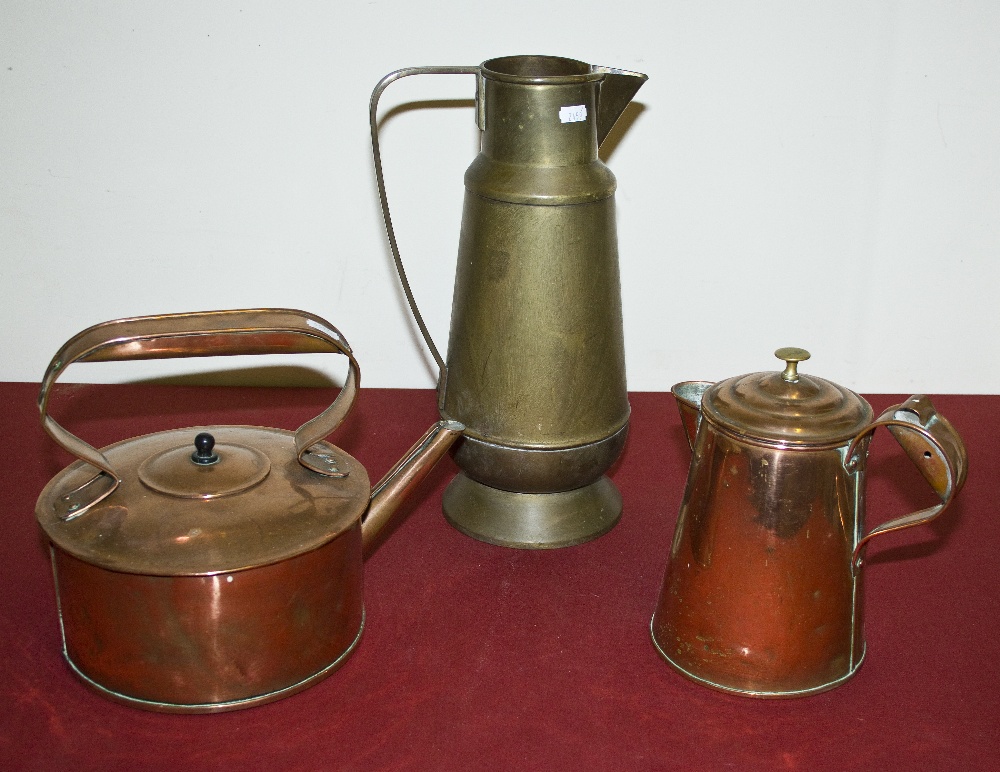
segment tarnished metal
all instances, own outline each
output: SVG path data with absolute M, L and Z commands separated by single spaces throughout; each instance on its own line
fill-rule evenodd
M 489 60 L 477 67 L 410 68 L 391 73 L 376 86 L 369 106 L 376 174 L 390 246 L 411 311 L 440 370 L 438 389 L 441 414 L 466 425 L 466 441 L 455 453 L 462 472 L 445 493 L 446 518 L 461 531 L 485 541 L 508 546 L 539 548 L 566 546 L 597 537 L 615 525 L 621 513 L 621 498 L 603 475 L 619 455 L 627 433 L 628 413 L 614 199 L 616 178 L 597 156 L 598 147 L 647 76 L 551 56 L 513 56 Z M 483 132 L 481 151 L 465 174 L 465 196 L 447 361 L 442 358 L 422 320 L 406 278 L 392 226 L 381 166 L 376 118 L 379 98 L 389 84 L 410 74 L 471 73 L 477 74 L 477 119 Z
M 342 663 L 358 640 L 363 626 L 362 550 L 463 430 L 457 422 L 439 421 L 372 490 L 365 469 L 347 453 L 322 440 L 340 424 L 351 408 L 360 378 L 358 364 L 342 335 L 324 319 L 300 311 L 264 309 L 155 316 L 109 322 L 92 327 L 71 339 L 52 360 L 38 397 L 43 426 L 58 443 L 80 458 L 48 483 L 35 506 L 38 520 L 50 541 L 65 655 L 73 671 L 103 695 L 144 708 L 176 712 L 212 712 L 242 708 L 287 696 L 328 675 Z M 308 352 L 341 353 L 351 363 L 345 385 L 330 408 L 295 431 L 247 426 L 213 426 L 176 429 L 126 440 L 98 450 L 61 427 L 47 411 L 56 377 L 72 362 L 191 356 Z
M 694 680 L 714 688 L 759 697 L 791 697 L 830 689 L 853 675 L 864 658 L 862 557 L 866 545 L 873 536 L 931 520 L 943 511 L 965 483 L 967 455 L 959 435 L 922 394 L 889 408 L 873 421 L 871 408 L 859 395 L 824 380 L 798 373 L 795 366 L 810 356 L 800 349 L 780 349 L 776 354 L 787 362 L 784 373 L 756 373 L 713 384 L 686 381 L 673 389 L 694 454 L 659 601 L 650 626 L 655 646 L 671 665 Z M 940 504 L 865 531 L 865 463 L 872 434 L 879 425 L 888 427 L 940 498 Z

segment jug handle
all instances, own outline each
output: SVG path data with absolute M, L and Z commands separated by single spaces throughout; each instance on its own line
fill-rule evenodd
M 382 94 L 390 84 L 404 77 L 422 74 L 477 74 L 477 120 L 481 129 L 483 125 L 483 115 L 484 103 L 481 97 L 482 79 L 480 66 L 423 66 L 399 69 L 385 76 L 374 88 L 370 101 L 370 128 L 375 172 L 383 218 L 390 248 L 394 262 L 409 308 L 421 334 L 439 370 L 439 378 L 438 387 L 439 399 L 443 398 L 444 390 L 447 378 L 447 367 L 426 326 L 412 293 L 401 258 L 392 223 L 386 191 L 381 160 L 378 135 L 377 113 L 378 103 Z
M 97 475 L 62 497 L 66 510 L 58 515 L 64 520 L 74 519 L 110 495 L 121 484 L 121 478 L 103 453 L 59 425 L 47 412 L 52 388 L 62 372 L 72 363 L 235 355 L 315 353 L 339 353 L 347 356 L 350 364 L 345 384 L 334 401 L 324 412 L 299 427 L 294 436 L 295 450 L 300 463 L 315 472 L 332 477 L 345 477 L 328 454 L 310 452 L 311 447 L 334 431 L 350 411 L 357 393 L 360 376 L 359 366 L 346 340 L 338 330 L 322 318 L 302 311 L 287 309 L 251 309 L 171 314 L 130 318 L 101 323 L 80 332 L 63 345 L 50 362 L 42 382 L 38 402 L 43 428 L 65 450 L 99 470 Z M 103 486 L 92 488 L 103 478 Z
M 925 395 L 914 395 L 903 403 L 889 407 L 867 428 L 853 439 L 847 451 L 847 469 L 852 472 L 857 468 L 866 452 L 865 440 L 880 426 L 886 426 L 941 500 L 940 504 L 894 519 L 872 529 L 854 547 L 852 566 L 856 569 L 861 567 L 864 548 L 873 537 L 893 531 L 928 522 L 941 514 L 953 500 L 964 484 L 967 474 L 968 460 L 965 445 L 951 423 L 936 411 L 930 399 Z

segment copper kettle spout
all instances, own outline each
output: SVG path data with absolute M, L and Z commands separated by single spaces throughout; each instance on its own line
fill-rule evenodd
M 362 523 L 362 546 L 367 549 L 404 500 L 423 479 L 464 431 L 464 425 L 457 421 L 443 420 L 433 425 L 409 450 L 372 490 L 370 503 Z
M 592 71 L 606 74 L 600 85 L 597 121 L 596 125 L 598 146 L 602 143 L 642 85 L 648 80 L 648 76 L 641 73 L 602 66 L 592 65 Z
M 714 384 L 706 381 L 686 381 L 673 385 L 671 392 L 676 400 L 682 423 L 689 446 L 693 450 L 701 419 L 701 402 L 704 392 Z

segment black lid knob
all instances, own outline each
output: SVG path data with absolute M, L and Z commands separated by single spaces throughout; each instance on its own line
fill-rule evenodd
M 213 435 L 207 432 L 201 432 L 195 438 L 194 443 L 196 448 L 190 459 L 195 463 L 201 465 L 210 465 L 219 462 L 219 456 L 213 450 L 215 443 L 215 439 Z

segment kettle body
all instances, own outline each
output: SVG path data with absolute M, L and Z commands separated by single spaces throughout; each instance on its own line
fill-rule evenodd
M 446 362 L 437 354 L 409 292 L 391 228 L 378 159 L 374 104 L 386 85 L 402 75 L 445 71 L 449 68 L 417 68 L 388 75 L 372 95 L 373 142 L 390 243 L 414 314 L 440 367 L 439 404 L 442 416 L 466 426 L 463 442 L 456 446 L 455 459 L 462 470 L 444 494 L 445 517 L 458 529 L 478 539 L 507 546 L 537 548 L 568 546 L 597 537 L 615 525 L 622 510 L 621 496 L 605 474 L 625 446 L 629 416 L 614 201 L 615 177 L 597 156 L 599 144 L 644 81 L 644 75 L 596 67 L 575 60 L 544 56 L 513 56 L 490 60 L 468 71 L 477 74 L 477 105 L 483 145 L 465 175 L 465 195 Z
M 852 677 L 865 657 L 862 555 L 872 536 L 931 520 L 947 506 L 965 482 L 967 458 L 959 435 L 921 394 L 874 417 L 869 404 L 852 392 L 818 378 L 798 374 L 792 360 L 784 373 L 757 373 L 714 384 L 691 382 L 674 386 L 693 457 L 659 600 L 651 623 L 652 641 L 671 666 L 699 683 L 729 692 L 760 697 L 792 697 L 828 690 Z M 879 425 L 888 427 L 940 497 L 941 504 L 866 531 L 865 493 L 866 461 L 872 434 Z M 809 356 L 800 350 L 783 349 L 778 352 L 799 361 Z

